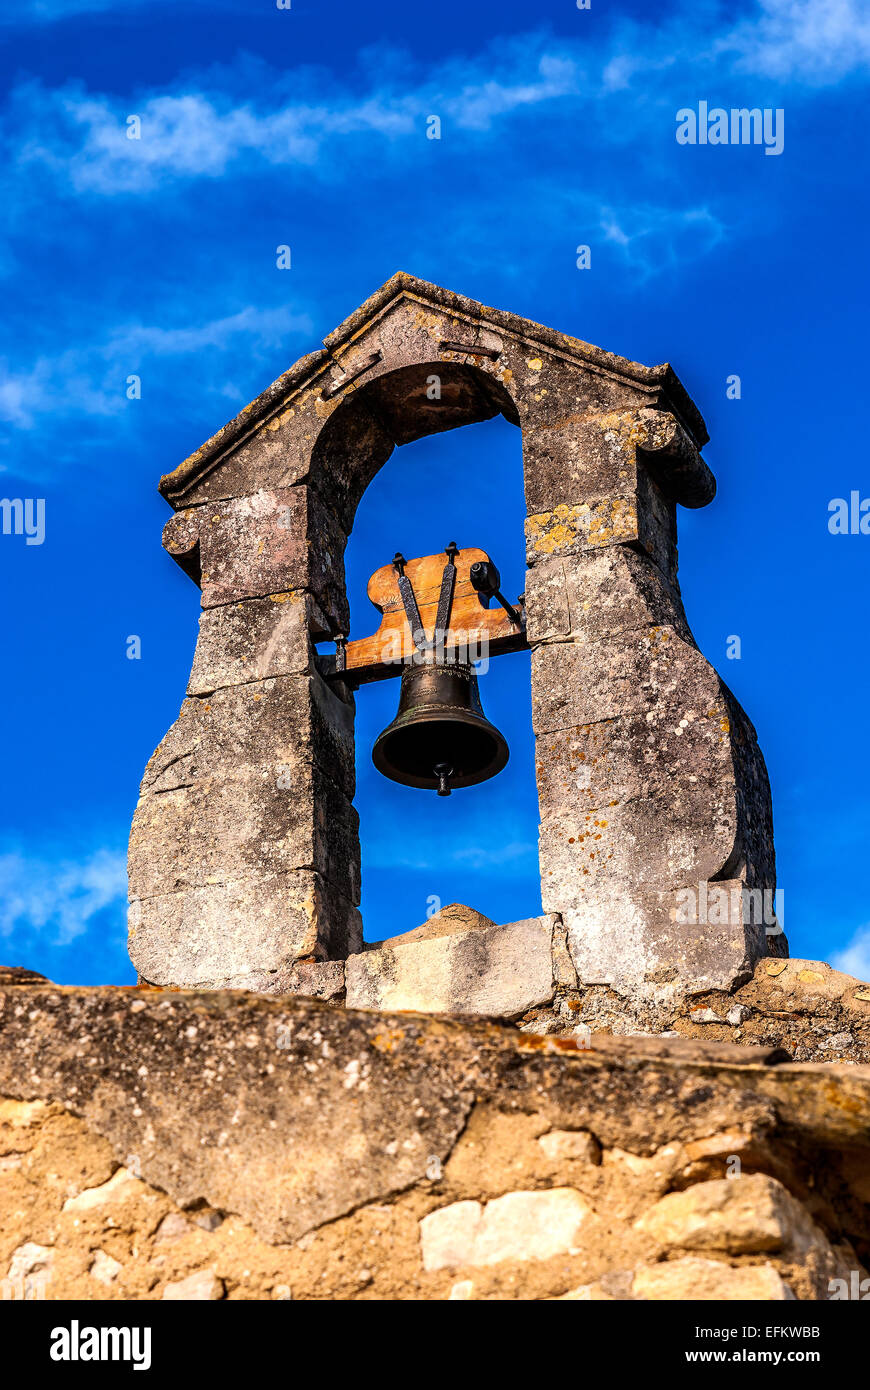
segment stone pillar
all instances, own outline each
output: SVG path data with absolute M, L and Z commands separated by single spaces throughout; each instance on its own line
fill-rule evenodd
M 731 985 L 747 977 L 759 957 L 770 953 L 763 920 L 747 922 L 742 890 L 775 887 L 770 796 L 766 773 L 752 725 L 692 640 L 677 585 L 675 496 L 690 504 L 710 500 L 714 483 L 684 429 L 668 411 L 645 409 L 604 413 L 547 433 L 544 452 L 535 433 L 527 466 L 528 636 L 533 648 L 533 706 L 540 813 L 540 857 L 544 911 L 561 913 L 580 982 L 609 984 L 620 993 L 657 997 Z
M 348 623 L 342 561 L 345 540 L 338 523 L 311 488 L 300 486 L 209 502 L 182 510 L 167 524 L 163 544 L 201 584 L 203 610 L 187 695 L 180 716 L 148 764 L 133 822 L 129 855 L 131 956 L 143 979 L 155 984 L 206 987 L 232 986 L 283 993 L 295 961 L 342 958 L 361 945 L 358 817 L 354 809 L 353 700 L 341 684 L 328 686 L 315 669 L 312 639 Z M 325 541 L 317 550 L 307 544 L 312 526 Z

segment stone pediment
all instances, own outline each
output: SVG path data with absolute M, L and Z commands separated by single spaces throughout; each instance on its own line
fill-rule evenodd
M 313 414 L 311 425 L 322 426 L 349 395 L 400 368 L 407 369 L 399 390 L 391 392 L 386 384 L 370 403 L 394 445 L 501 413 L 519 425 L 523 408 L 512 392 L 489 389 L 486 377 L 469 380 L 468 367 L 482 368 L 492 382 L 511 383 L 516 367 L 506 364 L 506 342 L 513 351 L 508 355 L 527 364 L 545 360 L 618 388 L 609 398 L 607 390 L 592 391 L 588 406 L 600 410 L 617 399 L 624 406 L 627 389 L 639 405 L 666 410 L 680 423 L 696 453 L 709 439 L 703 419 L 670 364 L 645 366 L 513 313 L 487 306 L 404 272 L 397 272 L 325 338 L 323 347 L 298 359 L 292 366 L 160 482 L 160 491 L 175 509 L 239 492 L 233 478 L 221 484 L 211 475 L 229 465 L 247 443 L 264 432 L 283 436 L 288 414 Z M 702 505 L 713 496 L 712 477 L 703 465 L 698 477 L 683 466 L 684 477 L 674 478 L 674 500 L 689 506 Z M 425 365 L 441 363 L 445 374 L 437 409 L 427 409 Z M 304 480 L 299 474 L 291 478 L 261 477 L 261 486 Z M 417 388 L 406 372 L 412 367 L 418 368 Z M 310 454 L 318 428 L 306 433 Z

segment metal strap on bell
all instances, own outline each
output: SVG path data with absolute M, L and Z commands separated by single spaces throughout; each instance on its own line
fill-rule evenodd
M 508 745 L 498 729 L 487 720 L 482 709 L 477 678 L 469 664 L 441 663 L 430 659 L 424 664 L 406 665 L 402 672 L 398 712 L 394 720 L 380 734 L 371 752 L 375 767 L 385 776 L 404 785 L 437 791 L 440 796 L 448 796 L 453 788 L 475 785 L 497 775 L 509 760 Z M 425 638 L 412 586 L 404 573 L 404 558 L 397 554 L 395 561 L 400 591 L 416 649 L 423 658 L 437 656 L 439 635 L 447 631 L 455 576 L 455 543 L 447 547 L 448 559 L 444 569 L 435 634 L 431 640 Z

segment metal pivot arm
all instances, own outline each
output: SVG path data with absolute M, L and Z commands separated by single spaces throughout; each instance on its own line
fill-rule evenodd
M 479 594 L 484 607 L 489 607 L 489 599 L 495 598 L 518 627 L 523 627 L 522 613 L 511 605 L 500 591 L 500 573 L 492 561 L 478 561 L 470 566 L 470 580 L 473 587 Z

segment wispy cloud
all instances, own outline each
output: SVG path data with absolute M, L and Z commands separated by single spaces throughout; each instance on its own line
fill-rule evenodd
M 486 846 L 469 846 L 454 851 L 452 857 L 455 862 L 477 870 L 500 870 L 512 865 L 515 870 L 533 864 L 537 868 L 537 846 L 529 841 L 519 839 L 506 843 L 498 843 Z
M 168 9 L 175 0 L 61 0 L 15 0 L 14 4 L 7 5 L 0 13 L 0 27 L 21 28 L 33 25 L 55 24 L 78 19 L 98 19 L 102 16 L 121 12 L 125 14 L 136 9 L 152 9 L 159 4 Z M 187 9 L 198 4 L 204 9 L 215 10 L 242 10 L 247 0 L 186 0 Z
M 87 932 L 98 914 L 114 905 L 121 913 L 126 895 L 126 864 L 124 853 L 102 849 L 79 861 L 64 859 L 56 862 L 15 852 L 0 856 L 0 939 L 14 934 L 20 942 L 37 935 L 53 945 L 66 945 Z
M 464 830 L 461 812 L 457 812 L 446 829 L 437 829 L 429 823 L 424 832 L 412 835 L 397 832 L 385 813 L 381 824 L 371 825 L 366 844 L 366 866 L 373 868 L 397 868 L 441 872 L 452 867 L 496 874 L 524 874 L 532 866 L 537 873 L 537 845 L 524 837 L 520 817 L 511 814 L 489 819 L 487 826 L 487 845 L 474 845 L 475 834 L 473 814 Z
M 533 33 L 509 40 L 495 40 L 480 54 L 434 63 L 428 70 L 392 54 L 380 66 L 370 61 L 361 78 L 337 86 L 327 73 L 300 69 L 287 74 L 261 68 L 254 83 L 247 59 L 244 100 L 233 99 L 232 69 L 205 74 L 172 90 L 146 91 L 124 100 L 89 91 L 75 82 L 53 90 L 31 81 L 14 92 L 6 131 L 19 167 L 47 171 L 79 192 L 101 195 L 142 194 L 173 181 L 221 178 L 230 171 L 251 174 L 258 167 L 297 166 L 313 178 L 328 179 L 337 172 L 324 153 L 333 142 L 378 137 L 384 148 L 407 139 L 424 142 L 426 117 L 437 113 L 448 130 L 484 135 L 512 118 L 573 102 L 574 108 L 621 97 L 631 87 L 649 104 L 675 84 L 742 75 L 816 87 L 870 69 L 870 14 L 854 0 L 762 0 L 756 10 L 724 29 L 716 7 L 683 7 L 651 24 L 630 19 L 612 25 L 598 42 Z M 620 121 L 600 120 L 595 130 L 602 141 L 622 140 L 629 113 L 622 109 Z M 140 138 L 129 138 L 131 115 L 141 122 Z
M 867 69 L 870 64 L 870 13 L 864 0 L 761 0 L 758 10 L 752 17 L 739 21 L 715 48 L 733 59 L 736 70 L 784 81 L 799 81 L 814 85 L 826 85 Z
M 359 95 L 346 91 L 333 93 L 331 101 L 279 100 L 281 84 L 272 74 L 273 96 L 236 105 L 227 94 L 203 91 L 147 94 L 123 107 L 106 96 L 89 93 L 77 82 L 56 90 L 31 82 L 17 89 L 12 104 L 17 163 L 25 169 L 37 166 L 69 181 L 76 191 L 103 194 L 146 193 L 165 181 L 221 177 L 241 162 L 266 166 L 302 166 L 315 176 L 325 177 L 329 171 L 318 163 L 324 146 L 333 139 L 376 135 L 388 141 L 410 136 L 425 140 L 425 120 L 432 113 L 459 129 L 482 132 L 507 115 L 577 92 L 577 68 L 572 58 L 540 52 L 541 38 L 531 41 L 538 58 L 513 47 L 498 69 L 486 76 L 489 65 L 471 61 L 441 70 L 404 92 L 380 87 Z M 298 86 L 303 89 L 311 85 L 310 75 L 299 74 Z
M 832 956 L 831 962 L 834 967 L 863 981 L 870 981 L 870 922 L 856 930 L 847 946 Z
M 103 341 L 82 344 L 54 356 L 40 356 L 31 367 L 19 371 L 0 359 L 0 420 L 19 428 L 31 429 L 44 412 L 56 419 L 77 415 L 110 416 L 127 408 L 126 379 L 131 374 L 142 376 L 150 367 L 168 359 L 192 357 L 207 349 L 217 355 L 243 350 L 258 355 L 285 348 L 291 361 L 300 340 L 308 341 L 314 331 L 308 314 L 296 314 L 287 307 L 263 310 L 248 305 L 237 313 L 202 323 L 174 327 L 132 323 L 113 329 Z M 227 395 L 218 361 L 214 363 L 211 375 L 212 390 Z M 197 378 L 200 389 L 207 383 L 200 369 Z
M 711 252 L 727 234 L 724 224 L 708 207 L 671 208 L 646 204 L 638 206 L 629 204 L 623 208 L 605 207 L 600 210 L 599 227 L 606 241 L 618 247 L 628 265 L 644 278 L 670 269 L 677 265 L 685 265 Z

